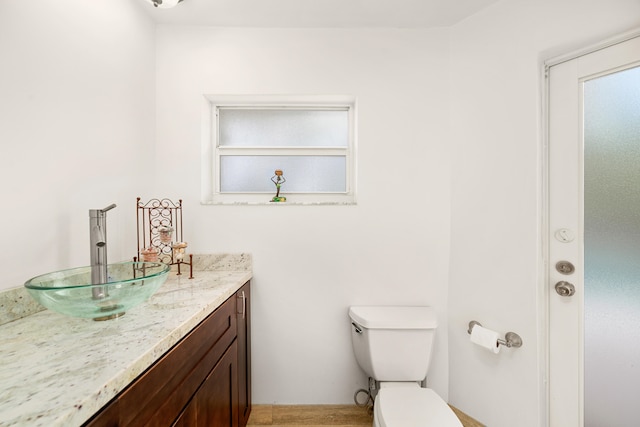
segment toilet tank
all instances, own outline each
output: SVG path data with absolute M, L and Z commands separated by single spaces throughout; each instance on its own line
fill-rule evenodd
M 352 324 L 351 329 L 352 344 L 356 359 L 360 367 L 371 377 L 379 381 L 421 381 L 425 379 L 430 365 L 433 343 L 437 321 L 435 311 L 432 307 L 418 306 L 354 306 L 349 308 L 349 316 Z

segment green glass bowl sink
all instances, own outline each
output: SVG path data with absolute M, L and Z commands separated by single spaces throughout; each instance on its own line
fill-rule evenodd
M 104 284 L 91 284 L 91 267 L 89 266 L 53 272 L 35 277 L 26 282 L 25 286 L 32 297 L 44 307 L 68 316 L 105 320 L 121 316 L 129 309 L 145 301 L 158 290 L 167 278 L 170 266 L 164 263 L 150 262 L 124 262 L 107 265 L 107 272 L 108 281 Z

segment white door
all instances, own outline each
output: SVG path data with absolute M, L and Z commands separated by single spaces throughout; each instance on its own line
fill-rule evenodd
M 549 374 L 549 427 L 612 427 L 638 425 L 640 400 L 637 390 L 640 379 L 640 37 L 635 37 L 552 65 L 548 65 L 548 142 L 546 159 L 548 216 L 546 229 L 548 278 Z

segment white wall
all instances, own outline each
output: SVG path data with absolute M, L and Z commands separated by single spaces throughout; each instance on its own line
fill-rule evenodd
M 447 303 L 449 216 L 448 89 L 448 32 L 444 30 L 381 30 L 225 29 L 160 26 L 157 35 L 157 136 L 158 166 L 168 172 L 157 179 L 162 195 L 185 200 L 185 238 L 194 252 L 251 252 L 254 258 L 253 305 L 253 395 L 255 403 L 353 403 L 353 393 L 367 381 L 353 358 L 347 309 L 352 304 L 431 304 L 437 308 L 441 322 L 430 385 L 447 397 Z M 202 94 L 355 94 L 358 104 L 358 206 L 203 206 L 199 204 Z
M 159 27 L 156 34 L 139 1 L 115 0 L 109 2 L 6 0 L 0 1 L 0 167 L 3 233 L 1 289 L 18 286 L 35 274 L 88 263 L 88 209 L 119 204 L 109 215 L 110 259 L 128 259 L 135 244 L 134 197 L 181 197 L 185 203 L 185 236 L 194 252 L 246 251 L 254 254 L 254 403 L 351 403 L 353 392 L 365 382 L 352 357 L 346 311 L 350 304 L 432 304 L 437 308 L 441 322 L 430 385 L 455 405 L 492 427 L 542 425 L 539 374 L 542 364 L 538 324 L 538 197 L 541 61 L 639 25 L 640 3 L 636 0 L 505 0 L 448 30 L 266 30 Z M 200 112 L 204 93 L 350 94 L 357 96 L 359 111 L 359 201 L 357 206 L 200 206 Z M 503 351 L 497 358 L 469 345 L 466 327 L 472 318 L 503 332 L 514 329 L 525 341 L 523 349 Z
M 119 206 L 108 213 L 109 260 L 128 259 L 135 254 L 135 196 L 154 181 L 148 179 L 154 168 L 154 108 L 155 104 L 154 23 L 143 13 L 143 2 L 127 0 L 92 2 L 80 0 L 39 1 L 31 0 L 1 0 L 0 6 L 0 204 L 3 243 L 0 256 L 3 273 L 0 279 L 0 289 L 21 286 L 29 277 L 55 270 L 89 264 L 89 209 L 100 209 L 114 202 Z
M 450 402 L 491 427 L 544 426 L 544 402 L 540 379 L 544 363 L 544 343 L 538 340 L 541 308 L 539 227 L 541 92 L 541 64 L 546 59 L 585 46 L 640 25 L 640 3 L 636 0 L 543 0 L 534 2 L 522 0 L 504 0 L 451 28 L 452 218 L 449 311 Z M 470 344 L 466 331 L 469 320 L 478 320 L 485 326 L 504 333 L 511 330 L 520 334 L 525 342 L 521 349 L 504 350 L 497 356 Z

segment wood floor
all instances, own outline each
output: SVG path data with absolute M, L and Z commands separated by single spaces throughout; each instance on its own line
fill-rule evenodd
M 248 426 L 296 427 L 321 427 L 325 426 L 342 427 L 372 427 L 372 418 L 365 409 L 354 405 L 253 405 L 251 415 L 248 422 Z M 456 408 L 452 408 L 465 427 L 486 427 L 460 411 Z

